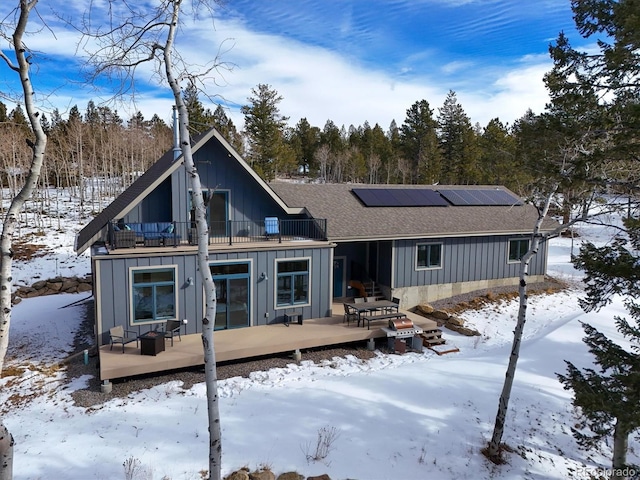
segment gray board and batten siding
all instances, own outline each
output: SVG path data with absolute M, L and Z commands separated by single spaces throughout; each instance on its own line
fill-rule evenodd
M 331 316 L 331 296 L 330 285 L 333 245 L 326 243 L 308 242 L 308 245 L 290 249 L 266 248 L 258 251 L 246 250 L 210 252 L 210 264 L 239 263 L 249 262 L 249 326 L 282 323 L 285 312 L 293 310 L 301 311 L 304 318 L 321 318 Z M 116 255 L 112 254 L 93 256 L 96 291 L 101 291 L 96 297 L 96 320 L 101 344 L 108 343 L 108 332 L 111 327 L 121 325 L 128 329 L 143 333 L 162 324 L 165 320 L 134 325 L 131 320 L 132 298 L 132 286 L 130 282 L 130 271 L 138 267 L 175 267 L 176 275 L 175 287 L 177 291 L 176 320 L 188 319 L 188 323 L 183 328 L 182 332 L 188 334 L 201 333 L 201 320 L 204 314 L 204 293 L 198 278 L 197 257 L 194 250 L 190 252 L 177 250 L 171 254 L 156 254 L 141 255 L 139 251 L 132 254 Z M 283 307 L 276 306 L 276 260 L 295 259 L 310 259 L 309 297 L 309 304 Z M 189 285 L 188 278 L 196 279 L 193 285 Z M 263 271 L 267 278 L 260 278 Z
M 460 237 L 437 239 L 432 238 L 420 240 L 395 240 L 395 261 L 393 267 L 393 288 L 402 288 L 420 285 L 449 284 L 519 277 L 520 262 L 509 261 L 508 256 L 509 241 L 515 239 L 529 239 L 531 236 L 519 235 L 509 236 Z M 416 269 L 416 250 L 418 244 L 442 244 L 442 259 L 440 267 Z M 530 276 L 544 275 L 546 268 L 546 254 L 532 256 L 529 269 Z M 542 244 L 541 251 L 546 250 L 546 245 Z
M 227 219 L 233 221 L 250 221 L 256 223 L 262 223 L 265 217 L 274 216 L 283 217 L 283 210 L 263 188 L 256 188 L 250 174 L 234 159 L 230 158 L 226 149 L 218 142 L 209 142 L 193 154 L 194 161 L 198 170 L 203 191 L 226 192 L 228 204 Z M 172 173 L 171 179 L 166 180 L 145 198 L 124 218 L 124 222 L 145 222 L 166 221 L 189 222 L 189 201 L 190 183 L 183 165 Z M 159 212 L 162 212 L 162 218 L 158 218 Z

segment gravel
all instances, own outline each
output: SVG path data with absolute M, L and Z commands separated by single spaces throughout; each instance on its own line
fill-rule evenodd
M 74 340 L 74 351 L 79 352 L 67 364 L 67 378 L 69 382 L 84 375 L 91 376 L 86 388 L 74 391 L 72 395 L 76 405 L 88 408 L 97 406 L 116 397 L 126 397 L 130 394 L 172 381 L 181 381 L 183 389 L 189 389 L 192 385 L 204 382 L 204 367 L 199 367 L 112 381 L 112 393 L 102 393 L 98 374 L 97 355 L 94 348 L 90 355 L 88 366 L 83 363 L 81 354 L 85 348 L 92 351 L 93 304 L 85 304 L 85 317 L 81 329 Z M 283 354 L 257 358 L 251 360 L 220 363 L 217 367 L 218 380 L 236 377 L 247 377 L 253 372 L 285 367 L 294 362 L 290 355 Z M 366 360 L 375 357 L 376 353 L 368 350 L 361 343 L 349 344 L 301 351 L 303 360 L 318 363 L 338 357 L 352 355 L 362 360 Z M 430 302 L 435 309 L 452 309 L 464 302 L 467 304 L 480 297 L 486 300 L 489 293 L 492 299 L 517 293 L 517 287 L 511 286 L 476 291 L 446 299 Z M 552 279 L 529 286 L 530 294 L 543 293 L 560 290 L 565 286 Z M 381 341 L 379 351 L 385 348 Z

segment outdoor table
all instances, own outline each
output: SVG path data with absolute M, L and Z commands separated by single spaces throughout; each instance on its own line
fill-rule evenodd
M 394 302 L 387 300 L 379 300 L 373 301 L 360 303 L 346 302 L 345 304 L 356 311 L 358 317 L 358 321 L 357 325 L 360 326 L 360 322 L 362 318 L 363 313 L 381 310 L 384 311 L 391 310 L 395 310 L 397 313 L 399 305 Z M 364 326 L 364 320 L 363 323 Z
M 138 337 L 140 341 L 141 355 L 152 355 L 154 356 L 161 352 L 165 350 L 165 337 L 163 333 L 164 332 L 150 331 L 144 334 L 143 334 Z

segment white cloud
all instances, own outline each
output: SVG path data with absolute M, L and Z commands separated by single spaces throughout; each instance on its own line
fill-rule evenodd
M 284 98 L 279 107 L 282 114 L 290 117 L 290 124 L 295 125 L 300 118 L 306 117 L 311 124 L 322 128 L 328 119 L 340 126 L 361 125 L 366 121 L 386 129 L 394 118 L 399 125 L 404 121 L 406 110 L 417 101 L 427 100 L 436 113 L 450 88 L 455 90 L 462 105 L 472 121 L 485 125 L 491 118 L 498 117 L 504 122 L 512 123 L 530 108 L 536 112 L 541 112 L 548 98 L 541 79 L 551 65 L 545 54 L 524 57 L 518 62 L 504 60 L 500 66 L 484 64 L 482 58 L 448 60 L 439 53 L 437 44 L 431 42 L 396 65 L 363 63 L 348 50 L 335 51 L 290 39 L 283 35 L 270 35 L 250 30 L 239 17 L 203 21 L 180 31 L 177 44 L 181 54 L 188 63 L 202 66 L 211 63 L 220 51 L 224 51 L 221 60 L 235 64 L 233 71 L 219 71 L 207 87 L 209 95 L 224 97 L 221 103 L 234 107 L 229 114 L 238 127 L 242 127 L 243 119 L 236 106 L 246 104 L 252 88 L 262 83 L 271 85 Z M 170 120 L 172 103 L 169 88 L 163 84 L 148 85 L 154 71 L 150 65 L 141 68 L 137 82 L 138 89 L 135 106 L 118 105 L 121 117 L 127 118 L 139 109 L 147 119 L 156 114 L 166 121 Z M 78 36 L 65 28 L 55 32 L 56 40 L 44 33 L 31 38 L 32 44 L 40 50 L 75 69 L 69 62 L 75 53 Z M 97 92 L 76 86 L 72 89 L 60 88 L 55 101 L 63 110 L 76 103 L 82 111 L 90 99 L 99 102 L 110 95 L 103 88 Z M 345 14 L 341 19 L 347 26 L 349 16 Z

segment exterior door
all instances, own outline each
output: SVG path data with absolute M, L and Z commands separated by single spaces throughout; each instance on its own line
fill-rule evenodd
M 216 287 L 217 303 L 215 326 L 215 330 L 245 327 L 250 326 L 250 287 L 249 264 L 244 262 L 242 263 L 225 264 L 213 265 L 210 267 Z
M 346 280 L 345 269 L 346 257 L 334 257 L 333 266 L 333 298 L 337 298 L 345 296 L 345 284 Z
M 211 236 L 227 236 L 228 206 L 228 192 L 224 191 L 216 191 L 212 193 L 209 203 L 208 213 L 210 232 Z

